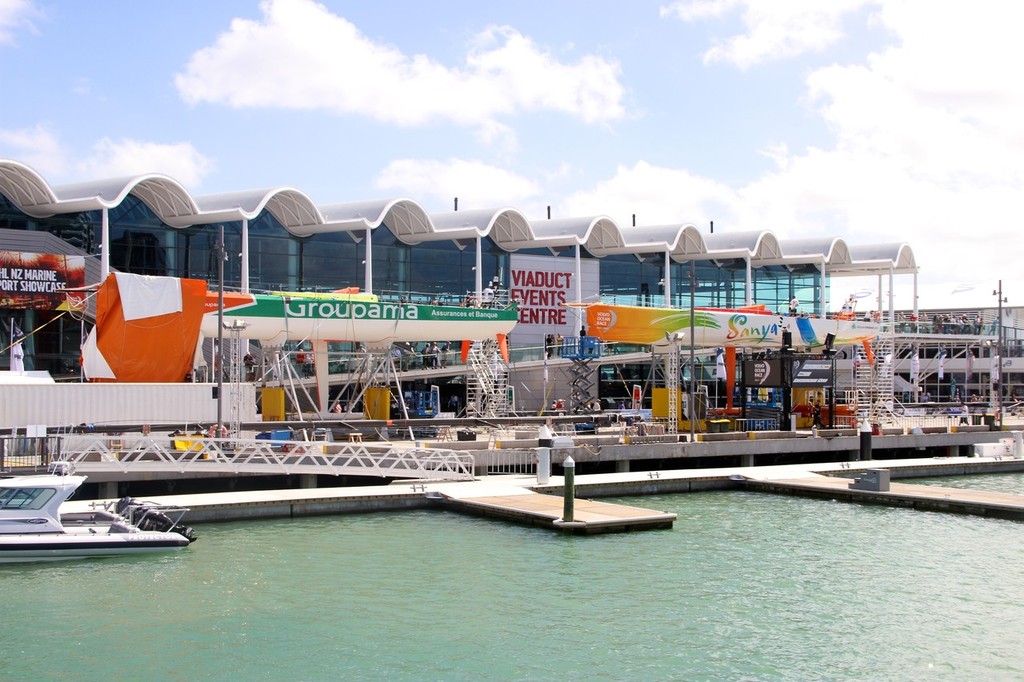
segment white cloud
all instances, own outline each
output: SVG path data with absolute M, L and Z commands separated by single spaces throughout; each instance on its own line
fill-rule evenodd
M 31 128 L 7 130 L 0 129 L 0 155 L 16 158 L 45 176 L 62 174 L 67 166 L 67 154 L 55 134 L 46 125 L 40 124 Z
M 200 185 L 202 179 L 212 168 L 212 162 L 187 142 L 166 144 L 128 139 L 115 141 L 105 137 L 94 144 L 91 155 L 75 163 L 76 171 L 84 178 L 106 178 L 158 172 L 167 175 L 189 188 L 194 189 Z
M 382 170 L 375 182 L 375 187 L 411 197 L 432 197 L 451 208 L 453 198 L 459 197 L 461 206 L 468 208 L 489 208 L 503 206 L 519 207 L 520 203 L 539 195 L 540 189 L 536 183 L 509 171 L 474 160 L 452 159 L 445 161 L 403 159 L 392 161 Z
M 757 3 L 739 0 L 676 3 L 664 10 L 688 21 L 719 17 L 741 6 L 747 32 L 715 47 L 705 57 L 731 61 L 740 67 L 822 46 L 840 33 L 839 22 L 860 8 L 873 7 L 876 11 L 860 18 L 888 32 L 889 45 L 858 63 L 830 64 L 808 73 L 806 104 L 815 108 L 834 135 L 834 144 L 799 149 L 790 139 L 766 144 L 762 153 L 775 161 L 776 168 L 736 191 L 734 229 L 769 229 L 783 238 L 811 235 L 839 235 L 852 245 L 897 242 L 909 243 L 921 268 L 917 287 L 920 307 L 992 306 L 991 288 L 1002 278 L 1004 291 L 1016 304 L 1024 304 L 1024 279 L 1017 275 L 1021 258 L 1018 223 L 1024 213 L 1024 87 L 1017 72 L 1024 55 L 1014 16 L 1024 13 L 995 0 L 974 4 L 969 12 L 954 3 L 888 1 L 828 3 Z M 894 287 L 897 307 L 913 307 L 911 276 L 900 275 Z M 854 288 L 864 288 L 864 280 L 834 280 L 833 300 L 836 305 Z M 992 284 L 949 297 L 960 281 L 988 278 Z M 811 39 L 815 25 L 823 30 L 822 38 Z M 888 281 L 884 276 L 881 289 L 887 303 Z M 877 279 L 869 279 L 870 288 L 879 289 Z
M 704 55 L 705 63 L 728 62 L 745 69 L 763 62 L 797 56 L 809 52 L 819 51 L 839 41 L 844 35 L 840 23 L 845 16 L 867 5 L 874 5 L 878 0 L 788 0 L 772 2 L 761 0 L 680 0 L 661 8 L 661 16 L 675 16 L 687 22 L 720 17 L 742 7 L 742 19 L 746 32 L 716 42 Z
M 187 142 L 169 144 L 126 139 L 116 141 L 106 138 L 99 139 L 85 156 L 78 155 L 66 148 L 57 135 L 46 125 L 40 124 L 31 128 L 12 130 L 0 130 L 0 156 L 14 158 L 34 169 L 48 181 L 55 184 L 86 179 L 99 179 L 157 172 L 166 174 L 189 188 L 197 188 L 203 179 L 212 169 L 212 162 Z
M 197 51 L 175 81 L 182 99 L 193 104 L 205 102 L 240 108 L 259 107 L 330 111 L 341 114 L 353 113 L 401 126 L 415 126 L 442 121 L 483 129 L 482 140 L 498 131 L 507 132 L 496 120 L 514 114 L 533 111 L 557 111 L 593 124 L 624 117 L 623 93 L 618 62 L 587 54 L 574 63 L 564 63 L 509 26 L 492 26 L 474 38 L 462 66 L 448 67 L 423 54 L 407 55 L 400 48 L 374 41 L 363 35 L 355 25 L 311 0 L 265 0 L 260 6 L 264 16 L 259 21 L 235 19 L 213 45 Z
M 559 215 L 609 215 L 621 226 L 631 225 L 633 213 L 637 215 L 637 224 L 649 225 L 693 222 L 699 226 L 706 219 L 719 219 L 733 216 L 737 199 L 736 193 L 724 184 L 692 174 L 688 171 L 654 166 L 644 161 L 639 161 L 631 167 L 619 167 L 614 177 L 599 183 L 591 189 L 573 193 L 560 206 Z
M 0 45 L 13 44 L 15 33 L 19 30 L 23 29 L 31 31 L 35 30 L 33 20 L 43 17 L 43 13 L 32 0 L 0 0 Z

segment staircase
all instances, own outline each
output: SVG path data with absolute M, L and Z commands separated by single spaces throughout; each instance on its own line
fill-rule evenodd
M 857 396 L 858 414 L 860 418 L 867 418 L 872 422 L 878 422 L 891 413 L 891 408 L 894 392 L 894 378 L 895 356 L 893 325 L 889 323 L 883 323 L 878 336 L 871 345 L 875 363 L 869 363 L 863 350 L 857 346 L 854 365 L 855 388 Z
M 496 340 L 489 339 L 484 341 L 473 341 L 466 361 L 470 371 L 467 375 L 467 416 L 476 417 L 497 417 L 509 415 L 508 384 L 509 369 L 500 354 Z

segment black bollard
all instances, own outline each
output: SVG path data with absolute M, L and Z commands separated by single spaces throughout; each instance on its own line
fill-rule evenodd
M 867 420 L 862 422 L 860 429 L 860 440 L 859 461 L 870 461 L 872 458 L 872 430 L 871 426 Z

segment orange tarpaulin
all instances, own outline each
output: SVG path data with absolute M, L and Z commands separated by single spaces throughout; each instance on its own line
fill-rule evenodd
M 164 284 L 175 278 L 131 278 L 138 277 L 111 274 L 98 292 L 95 337 L 96 348 L 111 371 L 109 376 L 90 376 L 90 380 L 111 380 L 121 382 L 180 382 L 192 369 L 206 297 L 206 282 L 199 280 L 179 279 L 180 293 L 174 283 L 152 294 L 146 287 L 153 282 Z M 153 314 L 146 314 L 151 305 Z

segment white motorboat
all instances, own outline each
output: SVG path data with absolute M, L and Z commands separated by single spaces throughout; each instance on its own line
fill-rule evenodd
M 86 476 L 68 475 L 39 475 L 0 479 L 0 563 L 38 562 L 143 553 L 163 552 L 185 548 L 196 539 L 192 529 L 179 523 L 188 508 L 171 507 L 125 498 L 105 504 L 98 503 L 86 511 L 61 514 L 60 507 L 86 480 Z

